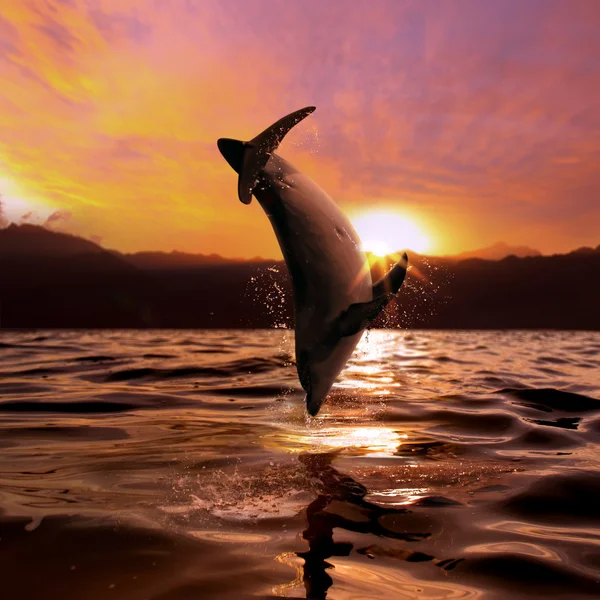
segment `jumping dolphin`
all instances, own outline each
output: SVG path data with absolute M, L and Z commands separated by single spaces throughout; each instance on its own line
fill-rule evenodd
M 249 204 L 254 195 L 271 222 L 291 277 L 294 301 L 296 362 L 300 382 L 306 393 L 307 410 L 313 416 L 317 414 L 331 387 L 353 352 L 365 329 L 394 296 L 404 281 L 408 259 L 406 254 L 382 279 L 373 285 L 366 256 L 362 250 L 360 239 L 349 221 L 330 197 L 312 180 L 274 152 L 291 128 L 312 113 L 316 107 L 306 107 L 285 116 L 248 142 L 225 138 L 218 139 L 217 145 L 224 158 L 238 174 L 238 196 L 242 203 Z

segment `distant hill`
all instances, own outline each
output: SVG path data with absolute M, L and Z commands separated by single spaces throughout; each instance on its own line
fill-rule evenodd
M 0 327 L 145 327 L 152 323 L 152 305 L 161 292 L 160 287 L 152 277 L 94 243 L 79 237 L 48 230 L 39 226 L 25 224 L 11 226 L 0 230 Z
M 237 261 L 215 256 L 191 255 L 183 253 L 141 253 L 127 255 L 106 251 L 100 246 L 84 239 L 30 225 L 20 225 L 0 230 L 0 326 L 16 328 L 116 328 L 120 327 L 209 328 L 293 326 L 293 312 L 290 280 L 283 262 L 261 260 Z M 507 328 L 600 330 L 600 247 L 583 248 L 564 255 L 519 257 L 512 255 L 499 260 L 477 258 L 427 257 L 409 251 L 410 271 L 399 296 L 377 320 L 375 326 L 452 329 L 496 329 Z M 382 276 L 391 260 L 371 258 L 373 279 Z
M 524 257 L 509 256 L 498 261 L 475 258 L 460 260 L 453 258 L 425 257 L 413 253 L 408 256 L 412 267 L 397 304 L 392 309 L 393 318 L 391 323 L 399 322 L 407 326 L 431 329 L 569 329 L 600 330 L 600 311 L 595 307 L 600 306 L 600 246 L 590 251 L 576 251 L 563 255 Z M 384 270 L 381 266 L 373 270 L 375 277 L 380 276 Z
M 205 255 L 203 254 L 196 254 L 173 251 L 169 253 L 165 252 L 145 252 L 127 254 L 115 253 L 129 263 L 141 269 L 186 269 L 191 267 L 202 266 L 212 264 L 220 264 L 236 262 L 244 262 L 240 260 L 228 259 L 216 254 Z
M 597 253 L 600 253 L 600 246 L 599 244 L 596 248 L 588 247 L 581 247 L 573 251 L 572 254 L 585 255 L 589 255 Z
M 98 254 L 106 252 L 102 247 L 92 242 L 73 235 L 52 231 L 36 225 L 28 224 L 17 225 L 13 223 L 6 228 L 0 230 L 0 256 L 5 258 L 14 257 L 40 257 L 53 258 L 75 256 L 81 254 Z
M 524 246 L 511 246 L 503 242 L 499 242 L 491 246 L 476 250 L 448 256 L 456 260 L 462 260 L 472 258 L 478 258 L 486 260 L 501 260 L 511 255 L 521 258 L 533 256 L 542 256 L 540 251 Z

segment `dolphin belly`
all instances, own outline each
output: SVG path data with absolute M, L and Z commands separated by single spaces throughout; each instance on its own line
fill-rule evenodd
M 294 293 L 295 333 L 296 360 L 300 381 L 307 394 L 307 406 L 310 413 L 315 414 L 362 336 L 362 330 L 351 336 L 337 336 L 334 330 L 335 320 L 352 306 L 373 300 L 372 282 L 366 256 L 361 249 L 358 236 L 347 218 L 328 195 L 306 175 L 300 173 L 280 157 L 273 155 L 264 169 L 263 191 L 257 191 L 256 196 L 271 222 L 290 272 Z
M 295 290 L 299 294 L 295 308 L 298 316 L 302 319 L 306 311 L 317 312 L 322 320 L 332 320 L 341 312 L 354 303 L 372 300 L 372 281 L 366 256 L 360 247 L 360 241 L 350 222 L 328 195 L 307 176 L 296 171 L 288 163 L 273 155 L 265 170 L 267 189 L 266 202 L 258 193 L 258 199 L 270 220 L 291 273 Z

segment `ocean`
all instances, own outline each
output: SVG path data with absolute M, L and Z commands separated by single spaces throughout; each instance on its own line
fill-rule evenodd
M 600 592 L 600 332 L 536 331 L 368 331 L 316 419 L 307 417 L 293 361 L 293 330 L 80 331 L 0 332 L 0 592 L 3 599 L 81 599 L 174 600 L 262 598 L 364 599 L 438 599 L 599 598 Z

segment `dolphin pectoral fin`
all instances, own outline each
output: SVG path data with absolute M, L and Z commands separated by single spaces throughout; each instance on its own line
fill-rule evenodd
M 337 331 L 340 336 L 351 336 L 368 327 L 369 325 L 388 304 L 398 291 L 404 281 L 407 269 L 408 257 L 404 252 L 401 260 L 381 279 L 377 283 L 373 285 L 373 300 L 369 302 L 359 303 L 352 304 L 349 308 L 340 315 L 337 321 Z
M 238 195 L 239 199 L 242 203 L 247 205 L 251 203 L 253 191 L 258 182 L 261 170 L 266 164 L 268 157 L 262 162 L 257 149 L 249 144 L 245 144 L 241 170 L 239 171 L 238 186 Z
M 404 252 L 401 259 L 396 264 L 386 275 L 373 285 L 373 297 L 376 298 L 382 295 L 389 294 L 396 294 L 404 281 L 408 264 L 408 257 L 406 252 Z
M 338 334 L 344 337 L 353 335 L 367 328 L 371 322 L 391 300 L 394 294 L 386 294 L 380 296 L 369 302 L 359 303 L 352 304 L 347 310 L 340 314 L 337 323 Z
M 285 136 L 295 125 L 314 112 L 315 107 L 307 107 L 296 111 L 280 119 L 244 145 L 244 153 L 238 181 L 238 197 L 242 203 L 247 204 L 251 202 L 253 192 L 260 179 L 260 174 L 266 165 L 271 155 L 277 148 Z

